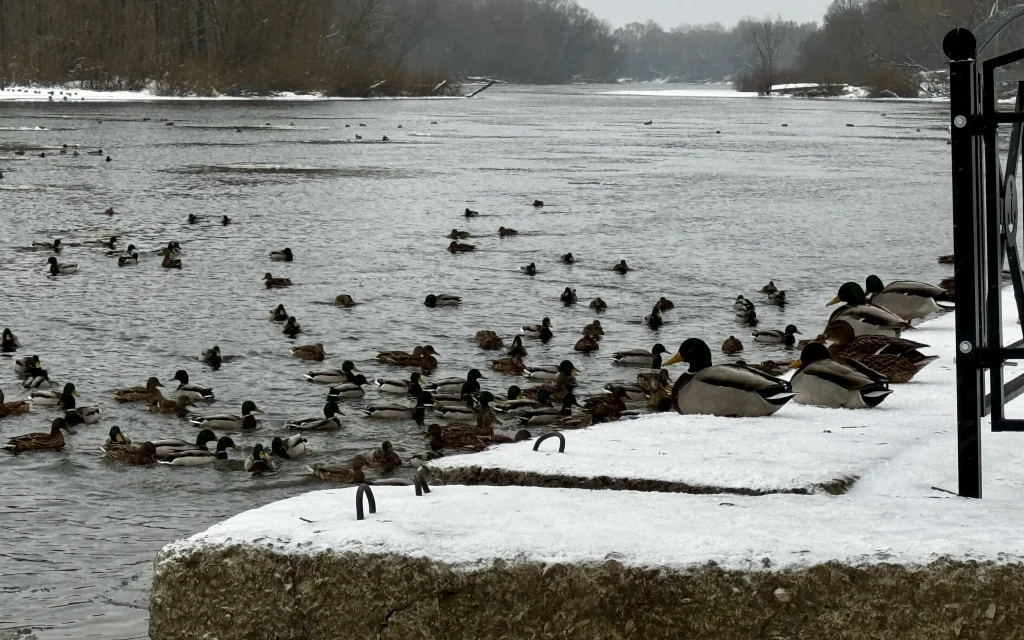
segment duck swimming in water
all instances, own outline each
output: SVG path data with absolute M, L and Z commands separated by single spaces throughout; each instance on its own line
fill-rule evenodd
M 627 264 L 625 260 L 622 260 L 611 269 L 616 273 L 624 275 L 630 271 L 630 269 Z
M 570 306 L 576 304 L 577 300 L 576 290 L 569 287 L 566 287 L 562 293 L 560 297 L 561 302 L 566 306 Z
M 279 304 L 276 308 L 272 309 L 269 314 L 270 316 L 270 321 L 275 322 L 285 322 L 290 315 L 285 308 L 283 304 Z
M 0 338 L 0 352 L 9 353 L 16 351 L 19 346 L 20 348 L 20 343 L 17 337 L 13 333 L 10 328 L 5 328 L 2 333 L 2 338 Z
M 639 349 L 635 349 L 619 351 L 613 354 L 612 359 L 614 363 L 620 365 L 637 366 L 660 370 L 662 365 L 662 355 L 668 353 L 667 349 L 660 343 L 654 345 L 650 351 Z
M 530 264 L 519 268 L 520 270 L 527 275 L 531 276 L 535 276 L 537 273 L 537 269 L 535 263 L 531 262 Z
M 793 346 L 796 342 L 795 335 L 802 335 L 797 329 L 795 325 L 790 324 L 783 331 L 775 330 L 759 330 L 752 333 L 755 342 L 774 344 L 784 344 L 787 346 Z
M 285 249 L 278 251 L 271 251 L 269 256 L 272 261 L 276 261 L 293 262 L 293 254 L 291 249 L 286 247 Z
M 75 274 L 78 270 L 78 265 L 74 263 L 58 263 L 57 259 L 51 256 L 47 262 L 49 266 L 49 271 L 52 276 L 65 275 Z
M 288 278 L 276 278 L 268 271 L 263 278 L 263 280 L 267 289 L 288 287 L 292 285 L 292 281 Z
M 564 264 L 570 265 L 575 263 L 575 259 L 571 252 L 561 255 L 560 262 Z
M 427 308 L 450 307 L 459 306 L 462 301 L 462 297 L 445 294 L 434 295 L 436 294 L 427 295 L 424 303 Z

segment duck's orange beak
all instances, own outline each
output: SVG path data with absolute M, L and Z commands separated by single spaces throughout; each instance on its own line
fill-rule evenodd
M 663 366 L 668 366 L 680 363 L 685 361 L 683 357 L 678 353 L 674 354 L 669 360 L 663 363 Z
M 842 302 L 840 298 L 836 295 L 831 301 L 826 304 L 826 306 L 832 306 L 838 304 Z

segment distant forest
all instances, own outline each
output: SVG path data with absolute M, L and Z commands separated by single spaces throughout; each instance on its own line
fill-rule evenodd
M 869 86 L 881 94 L 914 95 L 924 73 L 945 68 L 941 39 L 953 26 L 975 27 L 993 11 L 1024 0 L 834 0 L 820 23 L 798 24 L 778 18 L 751 18 L 729 28 L 718 25 L 678 26 L 667 30 L 653 22 L 633 23 L 617 30 L 571 0 L 0 0 L 0 82 L 23 84 L 79 83 L 95 89 L 138 89 L 148 85 L 163 93 L 260 93 L 278 91 L 320 91 L 341 95 L 441 93 L 454 90 L 458 79 L 480 76 L 521 83 L 666 79 L 690 82 L 733 80 L 738 87 L 756 90 L 786 81 Z M 1023 24 L 1000 42 L 1000 47 L 1024 46 Z

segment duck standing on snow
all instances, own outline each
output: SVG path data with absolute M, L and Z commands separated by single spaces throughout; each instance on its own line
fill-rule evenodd
M 832 360 L 827 348 L 822 343 L 811 343 L 801 352 L 801 358 L 793 363 L 792 367 L 798 369 L 792 379 L 792 388 L 797 394 L 795 399 L 796 403 L 833 408 L 844 408 L 851 409 L 875 407 L 892 393 L 885 381 L 878 373 L 850 361 L 840 362 Z
M 853 329 L 847 322 L 835 321 L 828 324 L 822 335 L 829 343 L 829 351 L 832 357 L 842 362 L 842 358 L 850 359 L 879 373 L 893 383 L 905 383 L 910 381 L 927 365 L 938 359 L 938 356 L 926 356 L 918 350 L 929 346 L 905 339 L 876 335 L 867 335 L 855 336 Z
M 195 401 L 211 401 L 215 399 L 214 391 L 208 387 L 190 382 L 189 376 L 187 372 L 183 370 L 178 370 L 172 380 L 180 382 L 177 388 L 177 395 Z
M 293 254 L 291 249 L 286 247 L 286 248 L 280 251 L 271 251 L 269 256 L 272 261 L 276 261 L 293 262 Z
M 953 303 L 953 299 L 945 289 L 922 282 L 902 281 L 893 282 L 886 286 L 876 275 L 867 277 L 866 288 L 869 303 L 882 307 L 908 322 L 915 319 L 923 318 L 941 310 L 938 302 Z
M 77 264 L 73 263 L 58 263 L 56 257 L 51 256 L 47 262 L 49 266 L 49 271 L 52 276 L 65 275 L 69 275 L 77 272 L 78 268 Z
M 899 337 L 900 333 L 910 327 L 909 323 L 899 316 L 884 308 L 867 302 L 864 290 L 856 282 L 847 282 L 841 286 L 836 297 L 825 306 L 832 306 L 841 302 L 846 304 L 832 313 L 829 322 L 840 320 L 847 322 L 854 329 L 855 335 L 863 335 L 867 334 Z
M 224 414 L 192 418 L 190 422 L 200 428 L 214 430 L 251 430 L 256 428 L 258 424 L 254 414 L 263 412 L 252 401 L 246 400 L 242 405 L 241 416 L 228 414 Z

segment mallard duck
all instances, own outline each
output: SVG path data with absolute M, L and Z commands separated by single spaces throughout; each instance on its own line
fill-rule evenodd
M 738 312 L 753 308 L 754 306 L 752 302 L 740 294 L 732 306 L 733 309 Z
M 832 360 L 827 348 L 822 343 L 812 343 L 802 351 L 800 359 L 794 362 L 792 367 L 798 369 L 792 379 L 792 388 L 797 394 L 795 399 L 796 403 L 834 408 L 846 408 L 850 409 L 875 407 L 888 397 L 892 392 L 878 374 L 865 367 L 851 367 L 849 361 L 843 363 Z
M 527 355 L 527 351 L 522 341 L 522 337 L 519 335 L 515 335 L 512 342 L 506 354 L 509 357 L 524 357 Z
M 351 468 L 335 467 L 326 467 L 317 465 L 311 466 L 306 466 L 308 471 L 322 481 L 346 484 L 360 484 L 365 483 L 366 479 L 363 470 L 367 460 L 362 456 L 357 456 L 352 459 Z
M 19 346 L 20 348 L 20 343 L 18 339 L 9 328 L 5 328 L 0 339 L 0 352 L 6 353 L 15 352 Z
M 677 379 L 671 393 L 673 407 L 679 414 L 706 414 L 729 417 L 762 417 L 774 414 L 795 395 L 789 383 L 740 364 L 713 365 L 709 348 L 702 340 L 691 338 L 682 343 L 677 353 L 667 362 L 666 366 L 681 362 L 689 363 L 689 371 Z
M 434 410 L 446 420 L 456 422 L 475 422 L 479 414 L 483 412 L 490 411 L 489 403 L 493 400 L 493 395 L 489 392 L 483 391 L 476 400 L 477 407 L 471 406 L 471 398 L 468 393 L 463 394 L 462 398 L 467 398 L 467 402 L 463 403 L 454 403 L 441 406 L 435 403 Z
M 14 454 L 31 451 L 40 451 L 44 450 L 59 451 L 65 447 L 65 431 L 69 428 L 65 418 L 58 417 L 52 421 L 50 433 L 31 433 L 9 439 L 3 448 Z
M 879 306 L 891 312 L 907 322 L 933 314 L 941 309 L 938 302 L 954 302 L 944 288 L 920 282 L 906 281 L 897 281 L 885 286 L 877 276 L 871 274 L 866 281 L 866 289 L 869 303 Z
M 584 336 L 593 338 L 600 340 L 604 335 L 604 331 L 602 326 L 600 320 L 594 320 L 589 324 L 584 326 L 581 332 Z
M 376 358 L 378 362 L 385 364 L 397 364 L 408 359 L 421 357 L 424 353 L 425 347 L 417 345 L 411 353 L 402 351 L 385 351 L 379 352 Z
M 590 308 L 598 312 L 602 312 L 607 310 L 607 304 L 602 298 L 598 297 L 590 302 L 589 307 Z
M 570 391 L 562 398 L 562 405 L 560 409 L 552 408 L 543 408 L 523 411 L 519 417 L 520 422 L 525 426 L 536 426 L 553 424 L 561 419 L 572 415 L 572 406 L 580 406 L 574 394 Z
M 568 376 L 574 376 L 578 373 L 571 361 L 565 360 L 556 366 L 541 366 L 527 367 L 523 375 L 531 379 L 546 381 L 553 380 L 561 373 Z
M 561 263 L 569 265 L 574 264 L 575 258 L 571 252 L 564 254 L 559 258 Z
M 654 306 L 649 314 L 644 319 L 644 324 L 649 328 L 653 330 L 660 329 L 664 322 L 661 310 L 658 306 Z
M 213 401 L 215 397 L 214 391 L 208 387 L 190 382 L 189 376 L 187 372 L 183 370 L 178 370 L 172 379 L 179 382 L 177 389 L 177 395 L 180 397 L 186 397 L 194 401 Z
M 418 346 L 414 349 L 412 354 L 401 352 L 383 352 L 378 355 L 378 361 L 387 364 L 406 367 L 418 367 L 425 373 L 432 371 L 437 368 L 438 362 L 434 356 L 438 354 L 430 344 L 425 346 Z
M 58 263 L 57 259 L 51 256 L 48 260 L 49 271 L 52 276 L 67 275 L 77 272 L 78 268 L 77 264 L 73 263 Z
M 577 341 L 574 346 L 574 351 L 584 353 L 591 353 L 600 349 L 600 345 L 599 341 L 597 338 L 590 336 L 584 336 Z
M 63 248 L 61 239 L 56 239 L 52 242 L 40 241 L 33 241 L 29 246 L 30 249 L 37 251 L 50 251 L 58 254 Z
M 829 321 L 842 320 L 851 325 L 856 335 L 874 334 L 898 337 L 903 330 L 909 327 L 909 323 L 886 309 L 866 302 L 865 294 L 860 285 L 854 282 L 848 282 L 841 286 L 836 297 L 825 306 L 830 306 L 842 302 L 846 304 L 832 313 Z
M 475 217 L 479 216 L 479 212 L 468 208 L 466 208 L 464 212 L 464 215 L 466 218 Z
M 120 403 L 137 402 L 148 402 L 158 400 L 163 397 L 158 388 L 163 386 L 156 377 L 150 377 L 147 381 L 145 387 L 135 387 L 114 391 L 114 400 Z
M 304 456 L 307 451 L 306 446 L 308 441 L 304 436 L 296 435 L 284 439 L 280 437 L 276 437 L 272 439 L 271 450 L 271 455 L 276 458 L 291 459 Z
M 267 289 L 288 287 L 292 285 L 292 281 L 288 278 L 276 278 L 268 271 L 263 278 L 263 280 Z
M 105 448 L 114 445 L 131 445 L 131 440 L 124 435 L 121 430 L 120 427 L 115 425 L 111 427 L 108 433 L 108 436 L 105 440 L 103 447 Z
M 241 416 L 228 414 L 216 415 L 194 418 L 189 421 L 197 427 L 214 430 L 250 430 L 257 427 L 257 420 L 253 414 L 262 413 L 252 401 L 246 400 L 242 405 Z
M 752 305 L 741 311 L 737 311 L 734 318 L 736 322 L 742 325 L 752 327 L 756 326 L 760 323 L 753 305 Z
M 365 392 L 362 387 L 369 382 L 363 374 L 354 375 L 352 382 L 348 382 L 332 386 L 328 392 L 328 398 L 334 400 L 359 398 L 364 396 Z
M 290 316 L 285 323 L 281 332 L 291 338 L 295 338 L 298 334 L 302 332 L 302 327 L 294 316 Z
M 188 407 L 195 405 L 189 397 L 179 396 L 175 398 L 161 398 L 150 402 L 146 410 L 154 414 L 167 415 L 176 415 L 181 418 L 185 418 L 188 415 Z
M 205 448 L 183 449 L 172 451 L 162 457 L 158 455 L 158 463 L 176 466 L 197 466 L 210 464 L 219 460 L 228 460 L 228 449 L 236 451 L 241 450 L 228 435 L 217 439 L 216 452 L 211 452 Z
M 152 442 L 144 442 L 137 446 L 129 444 L 109 444 L 104 446 L 103 450 L 106 458 L 120 462 L 140 466 L 153 464 L 157 464 L 156 450 Z
M 38 355 L 21 357 L 14 360 L 14 367 L 15 373 L 21 377 L 24 377 L 29 372 L 41 368 L 41 362 Z
M 440 451 L 444 449 L 469 449 L 477 451 L 483 450 L 487 446 L 479 436 L 460 428 L 445 428 L 437 424 L 431 424 L 426 431 L 430 441 L 430 446 L 433 451 Z
M 637 374 L 636 385 L 643 389 L 649 394 L 659 389 L 670 390 L 673 383 L 667 369 L 663 368 L 658 371 Z
M 336 297 L 334 302 L 335 306 L 346 308 L 350 308 L 356 306 L 358 303 L 353 300 L 352 296 L 345 294 L 341 294 Z
M 250 454 L 244 462 L 244 470 L 251 473 L 267 473 L 277 471 L 277 466 L 266 452 L 262 444 L 254 445 Z
M 924 344 L 908 340 L 876 335 L 855 336 L 852 328 L 847 322 L 837 321 L 827 325 L 822 337 L 830 342 L 829 351 L 833 359 L 847 358 L 878 372 L 893 383 L 906 383 L 913 379 L 916 374 L 933 361 L 937 360 L 939 356 L 926 356 L 918 350 L 929 346 Z
M 225 226 L 229 225 L 232 221 L 232 220 L 229 216 L 225 215 L 223 215 L 221 219 L 221 222 L 223 226 Z
M 735 354 L 743 351 L 743 346 L 741 341 L 731 334 L 724 342 L 722 346 L 722 351 L 727 354 Z
M 620 383 L 611 382 L 604 385 L 604 390 L 612 394 L 621 392 L 629 399 L 633 401 L 639 401 L 646 400 L 649 392 L 643 387 L 638 384 Z
M 285 322 L 290 316 L 283 304 L 279 304 L 278 306 L 273 309 L 269 312 L 270 320 L 272 322 Z
M 482 349 L 489 350 L 495 350 L 504 348 L 504 344 L 502 340 L 494 331 L 486 330 L 481 330 L 475 334 L 474 339 Z
M 444 237 L 455 240 L 465 239 L 471 237 L 470 232 L 462 231 L 456 229 L 452 229 L 451 233 Z
M 421 390 L 420 385 L 421 376 L 420 372 L 412 372 L 408 380 L 394 379 L 376 379 L 375 383 L 382 392 L 403 395 L 410 394 L 415 386 L 416 391 L 414 395 L 418 395 Z
M 525 371 L 526 367 L 521 357 L 517 356 L 513 356 L 492 361 L 492 369 L 498 372 L 511 375 L 522 375 Z
M 620 351 L 613 354 L 612 359 L 615 365 L 638 366 L 655 369 L 660 369 L 662 365 L 662 354 L 668 353 L 665 347 L 661 343 L 653 345 L 651 352 L 641 349 L 635 349 Z
M 285 249 L 272 251 L 270 252 L 269 256 L 272 261 L 276 261 L 293 262 L 293 254 L 291 249 L 286 247 Z
M 548 340 L 552 335 L 551 331 L 552 329 L 550 318 L 544 317 L 540 325 L 526 325 L 521 328 L 521 333 L 527 337 L 544 339 L 546 335 Z
M 51 384 L 46 370 L 42 369 L 35 369 L 28 373 L 22 383 L 22 388 L 30 390 L 45 390 L 51 388 Z
M 208 442 L 217 442 L 217 437 L 211 430 L 205 429 L 198 433 L 194 444 L 181 439 L 164 439 L 152 441 L 156 449 L 156 454 L 158 458 L 162 459 L 174 453 L 184 451 L 208 451 L 207 446 Z
M 458 306 L 462 303 L 462 298 L 458 296 L 443 294 L 439 295 L 431 294 L 426 296 L 424 304 L 427 308 L 450 307 Z
M 65 418 L 69 425 L 86 424 L 96 424 L 100 419 L 100 408 L 95 406 L 78 407 L 75 399 L 77 394 L 63 394 L 60 399 L 58 406 L 65 412 Z
M 774 344 L 784 344 L 787 346 L 793 346 L 796 341 L 795 335 L 802 335 L 793 324 L 789 324 L 783 331 L 775 330 L 759 330 L 752 333 L 755 342 Z
M 567 286 L 560 296 L 560 300 L 564 305 L 569 306 L 576 304 L 577 300 L 577 296 L 575 290 Z
M 743 364 L 751 368 L 762 372 L 774 377 L 780 377 L 786 373 L 793 361 L 778 362 L 773 360 L 768 360 L 758 363 L 746 363 L 741 361 L 737 364 Z
M 505 399 L 497 402 L 491 405 L 494 410 L 500 413 L 512 413 L 516 411 L 535 408 L 542 406 L 550 406 L 549 394 L 546 389 L 541 388 L 537 390 L 538 399 L 525 398 L 522 394 L 522 390 L 516 385 L 509 386 L 509 388 Z
M 66 383 L 61 391 L 50 389 L 41 389 L 35 390 L 30 393 L 30 400 L 34 405 L 45 406 L 59 406 L 64 395 L 78 395 L 74 383 Z
M 456 241 L 452 241 L 446 250 L 453 254 L 457 253 L 470 252 L 475 251 L 475 246 L 470 244 L 464 243 L 460 243 Z
M 107 256 L 116 257 L 122 257 L 129 258 L 138 253 L 137 247 L 133 244 L 129 244 L 123 251 L 113 250 L 105 252 Z
M 386 440 L 382 442 L 380 449 L 375 450 L 370 456 L 364 458 L 368 465 L 382 474 L 388 474 L 402 465 L 402 461 L 400 457 L 394 450 L 392 443 Z
M 664 297 L 661 297 L 656 305 L 662 312 L 673 309 L 675 305 L 672 301 Z
M 536 208 L 542 208 L 546 205 L 543 201 L 539 200 L 535 200 L 532 206 Z
M 169 255 L 164 255 L 163 259 L 161 263 L 161 267 L 167 269 L 182 269 L 183 267 L 182 260 L 179 258 L 174 258 Z
M 514 229 L 502 227 L 499 227 L 498 233 L 501 238 L 509 237 L 518 235 L 518 231 Z
M 180 244 L 176 241 L 170 241 L 167 246 L 155 252 L 157 253 L 155 254 L 166 257 L 175 257 L 181 255 L 182 252 Z
M 139 255 L 136 251 L 128 255 L 118 257 L 118 266 L 133 266 L 138 264 L 139 259 Z
M 308 361 L 322 361 L 326 356 L 323 346 L 320 342 L 315 344 L 299 346 L 290 348 L 292 355 L 300 359 Z
M 772 305 L 777 306 L 784 307 L 787 303 L 786 292 L 785 290 L 781 290 L 775 293 L 768 294 L 767 299 L 768 303 Z
M 625 260 L 622 260 L 611 269 L 616 273 L 621 274 L 625 274 L 630 271 L 630 269 L 627 264 Z
M 775 294 L 779 292 L 779 290 L 772 279 L 770 282 L 761 289 L 761 292 L 768 295 Z
M 479 380 L 486 379 L 478 369 L 471 369 L 468 373 L 466 378 L 459 378 L 457 377 L 447 378 L 427 385 L 423 388 L 433 393 L 450 394 L 458 394 L 465 395 L 467 391 L 474 394 L 480 390 Z
M 195 214 L 190 214 L 188 215 L 187 222 L 189 224 L 195 224 L 199 221 L 199 217 Z
M 9 403 L 5 402 L 5 397 L 2 389 L 0 389 L 0 417 L 16 415 L 21 415 L 29 412 L 31 408 L 31 403 L 28 401 L 15 401 Z
M 352 361 L 344 361 L 340 370 L 336 369 L 331 370 L 313 371 L 307 372 L 304 377 L 309 381 L 322 384 L 339 384 L 345 382 L 352 382 L 355 378 L 355 374 L 360 373 Z
M 535 263 L 531 262 L 531 263 L 525 266 L 521 266 L 520 269 L 525 275 L 531 276 L 535 276 L 537 273 L 537 269 Z
M 222 361 L 221 351 L 219 346 L 215 346 L 210 349 L 203 351 L 201 355 L 202 362 L 203 361 L 214 369 L 218 369 L 221 365 Z
M 950 299 L 951 300 L 955 301 L 955 294 L 956 288 L 955 277 L 951 277 L 949 278 L 945 278 L 941 280 L 938 286 L 946 291 Z
M 417 399 L 417 403 L 415 407 L 394 404 L 386 405 L 369 405 L 362 410 L 367 417 L 377 419 L 408 419 L 415 418 L 414 412 L 432 404 L 432 397 L 430 393 L 423 391 Z
M 341 424 L 339 415 L 339 409 L 336 403 L 333 399 L 329 399 L 323 409 L 324 418 L 314 417 L 292 422 L 288 422 L 284 425 L 286 429 L 292 430 L 309 431 L 320 431 L 337 430 L 341 428 Z
M 955 264 L 955 254 L 950 254 L 946 255 L 938 256 L 937 260 L 939 264 L 945 264 L 950 265 Z

